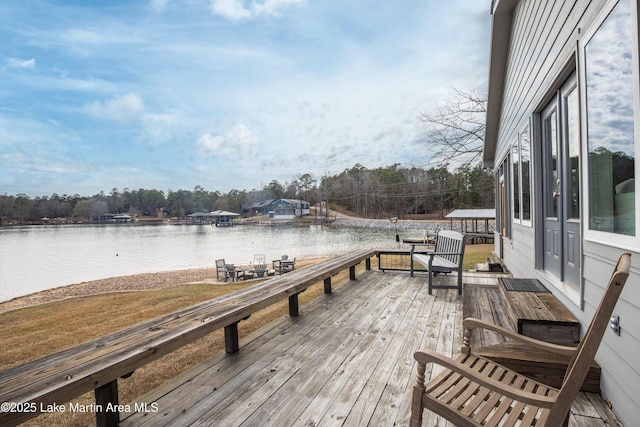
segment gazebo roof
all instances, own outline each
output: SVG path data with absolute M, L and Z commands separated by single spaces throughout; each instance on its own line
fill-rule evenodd
M 457 209 L 447 215 L 446 214 L 446 218 L 455 219 L 494 219 L 496 216 L 496 209 Z
M 221 210 L 217 210 L 212 212 L 211 211 L 208 215 L 208 216 L 217 217 L 235 217 L 240 216 L 240 214 L 228 211 Z

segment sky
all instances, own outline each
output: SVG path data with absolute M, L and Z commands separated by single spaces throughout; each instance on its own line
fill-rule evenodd
M 209 191 L 260 189 L 275 179 L 284 184 L 307 172 L 319 180 L 324 174 L 334 175 L 359 163 L 369 169 L 397 164 L 425 167 L 429 165 L 429 149 L 418 114 L 431 112 L 457 89 L 483 89 L 487 85 L 490 27 L 490 0 L 213 0 L 89 1 L 3 0 L 0 4 L 0 194 L 40 196 L 75 194 L 87 196 L 119 189 L 193 190 L 198 185 Z

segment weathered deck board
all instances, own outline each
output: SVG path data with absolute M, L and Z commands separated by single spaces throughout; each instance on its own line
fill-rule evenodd
M 240 352 L 232 355 L 218 354 L 141 398 L 137 402 L 158 402 L 158 413 L 134 414 L 122 422 L 122 426 L 199 425 L 246 426 L 377 426 L 408 425 L 412 387 L 415 380 L 413 352 L 422 347 L 429 347 L 445 354 L 456 353 L 461 343 L 462 300 L 454 290 L 439 290 L 429 297 L 425 277 L 410 277 L 406 274 L 368 271 L 357 280 L 334 288 L 333 294 L 323 294 L 305 305 L 299 317 L 282 319 L 243 339 Z M 586 425 L 603 426 L 614 419 L 598 395 L 582 394 L 574 406 L 570 426 Z M 494 304 L 488 291 L 486 298 L 476 303 L 484 310 L 490 309 L 495 319 L 504 321 L 504 307 Z M 475 283 L 480 287 L 495 283 L 496 274 L 472 275 L 465 273 L 465 283 Z M 451 425 L 425 411 L 424 425 Z M 439 280 L 456 280 L 454 278 L 438 277 Z

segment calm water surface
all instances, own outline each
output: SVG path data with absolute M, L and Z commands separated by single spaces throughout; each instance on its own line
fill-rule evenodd
M 358 248 L 386 248 L 395 245 L 395 233 L 388 229 L 348 227 L 280 227 L 246 226 L 218 228 L 208 226 L 144 225 L 77 225 L 10 227 L 0 228 L 0 302 L 50 288 L 110 277 L 142 273 L 208 267 L 214 267 L 214 259 L 223 258 L 229 263 L 247 264 L 253 260 L 253 254 L 265 254 L 268 261 L 287 253 L 290 257 L 305 258 L 336 255 Z

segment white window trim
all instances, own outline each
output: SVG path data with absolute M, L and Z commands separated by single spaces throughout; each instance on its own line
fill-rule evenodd
M 635 236 L 631 236 L 594 230 L 589 229 L 590 220 L 589 179 L 589 172 L 587 130 L 586 79 L 585 73 L 586 69 L 584 50 L 587 44 L 596 33 L 619 1 L 628 1 L 631 5 L 632 32 L 633 68 L 633 80 L 634 88 L 633 92 L 634 104 L 634 139 L 635 177 L 640 179 L 640 118 L 640 65 L 640 59 L 638 26 L 639 22 L 638 13 L 638 2 L 634 0 L 610 0 L 602 10 L 597 18 L 578 43 L 579 58 L 581 129 L 582 134 L 586 138 L 582 146 L 582 158 L 584 159 L 582 171 L 582 181 L 585 185 L 581 192 L 583 196 L 582 206 L 584 215 L 583 228 L 583 238 L 587 241 L 634 251 L 640 250 L 640 206 L 640 180 L 636 179 L 635 183 L 636 205 L 636 219 Z
M 532 200 L 534 192 L 533 191 L 533 172 L 532 168 L 533 162 L 531 137 L 532 139 L 531 124 L 529 121 L 527 123 L 518 134 L 519 148 L 519 169 L 520 177 L 519 181 L 520 189 L 520 210 L 521 222 L 522 226 L 533 227 L 533 204 Z M 522 156 L 522 135 L 525 129 L 528 129 L 529 137 L 529 220 L 524 219 L 524 200 L 523 185 L 524 181 L 523 179 Z
M 515 171 L 513 169 L 513 158 L 511 158 L 510 169 L 511 185 L 512 189 L 511 196 L 512 223 L 528 227 L 533 227 L 533 219 L 532 204 L 531 200 L 532 196 L 532 166 L 531 143 L 531 127 L 529 121 L 518 134 L 517 132 L 516 140 L 510 145 L 509 152 L 512 157 L 515 148 L 518 158 L 518 190 L 518 201 L 519 217 L 516 219 L 515 212 L 515 204 L 514 195 L 517 190 L 513 187 Z M 522 135 L 525 129 L 528 129 L 529 135 L 529 188 L 530 192 L 529 197 L 530 201 L 529 206 L 529 220 L 524 219 L 523 169 L 522 164 Z
M 513 181 L 512 179 L 511 154 L 511 145 L 509 147 L 501 158 L 501 160 L 498 164 L 498 171 L 502 166 L 502 174 L 498 173 L 498 186 L 502 182 L 504 182 L 505 188 L 504 203 L 509 205 L 503 211 L 510 217 L 501 219 L 505 223 L 500 225 L 505 226 L 505 234 L 501 239 L 511 242 L 513 238 L 513 229 L 514 221 L 512 204 L 513 206 L 513 195 L 511 189 Z M 498 187 L 497 194 L 500 194 L 500 189 Z M 497 211 L 495 215 L 499 215 Z
M 511 197 L 511 215 L 513 224 L 522 224 L 522 206 L 521 167 L 520 137 L 519 132 L 516 136 L 515 141 L 510 146 L 510 169 L 511 187 L 510 191 Z M 517 163 L 518 170 L 517 174 L 518 184 L 516 189 L 515 183 L 516 173 L 514 166 L 515 163 Z M 516 202 L 515 197 L 517 193 L 518 197 L 518 217 L 516 217 Z M 514 162 L 514 152 L 517 156 L 517 162 Z

